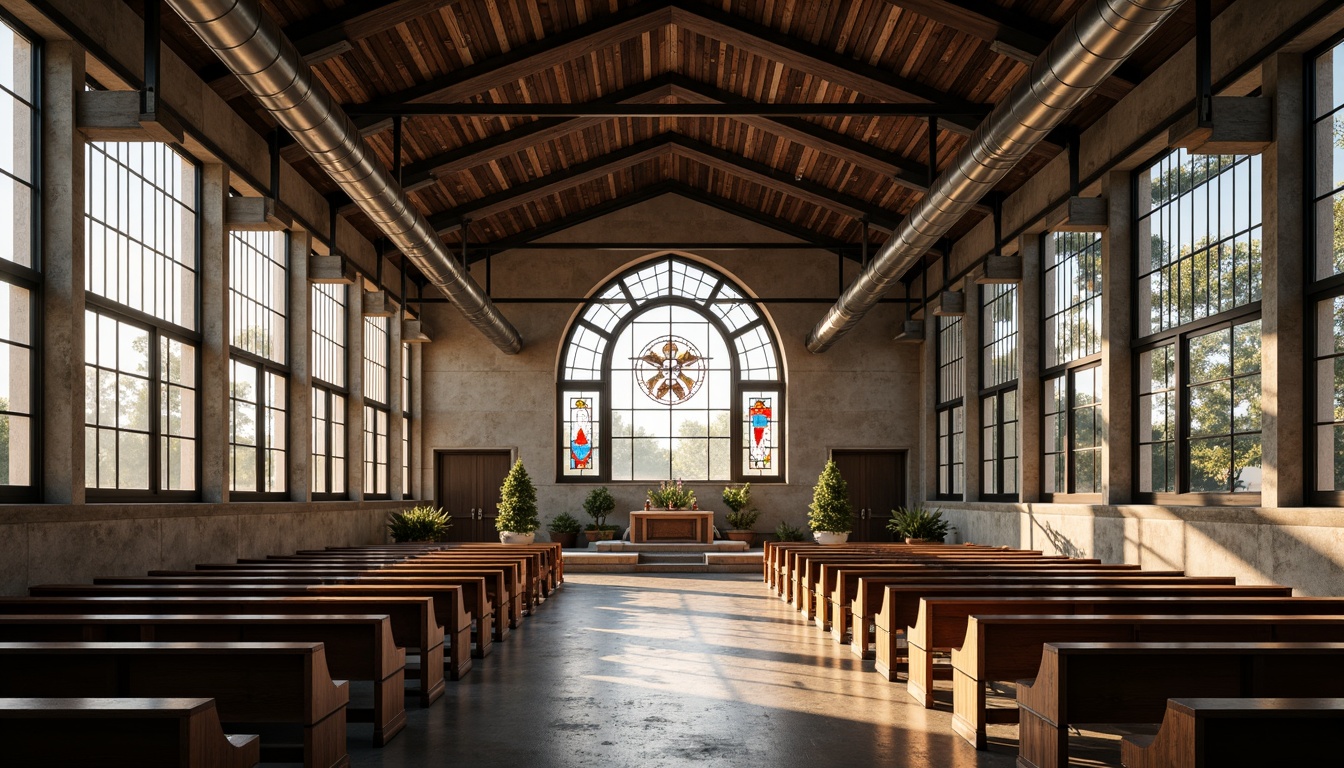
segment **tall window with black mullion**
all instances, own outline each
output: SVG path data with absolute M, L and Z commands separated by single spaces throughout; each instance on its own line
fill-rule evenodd
M 0 463 L 0 501 L 33 501 L 39 472 L 34 412 L 40 408 L 35 398 L 37 387 L 35 300 L 41 281 L 37 256 L 38 166 L 35 138 L 40 121 L 35 95 L 38 89 L 37 44 L 0 18 L 0 373 Z
M 939 316 L 937 334 L 938 371 L 937 376 L 937 443 L 938 464 L 937 497 L 947 499 L 960 499 L 964 492 L 965 466 L 965 376 L 963 322 L 962 316 Z
M 1018 347 L 1017 286 L 1013 284 L 992 284 L 981 286 L 981 453 L 982 457 L 981 492 L 985 497 L 1013 498 L 1019 493 L 1019 418 L 1017 381 L 1019 377 Z
M 1178 493 L 1228 494 L 1260 491 L 1261 471 L 1261 274 L 1262 170 L 1259 156 L 1196 156 L 1177 149 L 1136 175 L 1137 282 L 1135 300 L 1138 401 L 1138 491 L 1149 496 Z
M 310 297 L 312 376 L 312 412 L 311 489 L 315 498 L 337 498 L 347 494 L 346 429 L 347 395 L 347 306 L 348 286 L 341 284 L 312 284 Z
M 1058 232 L 1043 236 L 1043 265 L 1042 296 L 1043 322 L 1043 493 L 1048 494 L 1098 494 L 1101 488 L 1102 392 L 1099 379 L 1102 275 L 1101 268 L 1102 245 L 1099 233 Z
M 390 420 L 389 395 L 390 378 L 389 371 L 390 345 L 389 319 L 384 317 L 366 317 L 364 324 L 364 369 L 363 373 L 364 393 L 364 497 L 386 497 L 389 493 L 389 424 Z
M 1313 494 L 1317 503 L 1344 504 L 1344 43 L 1337 41 L 1317 52 L 1310 71 L 1313 114 L 1312 137 L 1307 155 L 1308 174 L 1313 186 L 1313 203 L 1310 209 L 1313 255 L 1309 268 L 1308 306 L 1314 315 L 1312 361 L 1315 371 L 1309 377 L 1312 458 L 1310 462 Z
M 401 367 L 402 407 L 403 411 L 401 415 L 402 425 L 401 439 L 402 443 L 402 486 L 403 498 L 409 499 L 414 498 L 411 491 L 410 473 L 412 444 L 410 427 L 411 411 L 411 378 L 412 374 L 411 353 L 411 345 L 403 342 L 402 349 Z
M 286 492 L 287 422 L 287 235 L 281 231 L 230 231 L 230 251 L 230 491 L 239 494 L 277 495 Z
M 91 142 L 85 145 L 86 373 L 86 480 L 92 498 L 189 498 L 197 491 L 198 261 L 198 167 L 165 144 Z

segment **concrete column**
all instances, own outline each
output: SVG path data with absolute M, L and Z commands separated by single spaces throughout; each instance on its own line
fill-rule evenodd
M 75 129 L 75 96 L 85 88 L 84 48 L 70 41 L 52 41 L 44 47 L 42 78 L 41 225 L 43 288 L 41 292 L 41 359 L 32 362 L 41 365 L 42 407 L 33 422 L 40 421 L 43 438 L 40 478 L 34 472 L 33 481 L 41 483 L 45 503 L 83 504 L 86 497 L 85 449 L 85 233 L 84 216 L 85 152 L 83 135 Z
M 1102 501 L 1107 504 L 1122 504 L 1132 501 L 1134 480 L 1133 471 L 1134 441 L 1133 421 L 1134 394 L 1131 345 L 1133 278 L 1131 263 L 1133 224 L 1130 172 L 1125 171 L 1110 172 L 1105 179 L 1109 226 L 1102 238 L 1102 411 L 1104 425 L 1102 455 Z
M 201 459 L 200 491 L 203 502 L 222 503 L 229 501 L 229 390 L 229 295 L 230 247 L 225 215 L 229 188 L 229 169 L 223 164 L 205 164 L 201 166 L 202 196 L 199 205 L 201 247 L 200 258 L 200 286 L 201 374 L 199 392 L 201 421 L 199 425 L 199 452 Z
M 347 385 L 348 389 L 346 421 L 347 446 L 346 451 L 347 489 L 351 500 L 362 500 L 364 496 L 363 488 L 364 436 L 364 392 L 363 388 L 364 352 L 363 281 L 358 281 L 347 289 Z
M 402 417 L 403 413 L 402 370 L 403 347 L 402 342 L 402 320 L 404 315 L 401 310 L 394 317 L 389 319 L 389 407 L 390 413 L 388 435 L 388 487 L 389 495 L 392 500 L 401 500 L 404 496 L 402 476 L 403 439 Z
M 311 291 L 308 279 L 308 260 L 311 247 L 311 236 L 305 231 L 289 232 L 288 249 L 288 341 L 290 374 L 287 389 L 287 458 L 288 497 L 293 501 L 306 502 L 311 500 L 312 406 L 311 365 Z
M 964 375 L 963 379 L 965 424 L 964 443 L 964 486 L 963 499 L 967 501 L 978 500 L 982 492 L 982 415 L 979 396 L 981 359 L 980 349 L 981 337 L 981 307 L 979 286 L 968 279 L 962 285 L 966 298 L 966 313 L 962 319 L 962 326 L 964 353 L 963 364 Z
M 1023 264 L 1023 278 L 1018 287 L 1018 333 L 1019 371 L 1020 501 L 1025 502 L 1040 502 L 1042 493 L 1042 445 L 1043 411 L 1041 369 L 1041 286 L 1042 282 L 1041 237 L 1037 234 L 1027 234 L 1019 238 L 1019 251 Z
M 1263 66 L 1263 96 L 1272 100 L 1275 142 L 1263 153 L 1262 341 L 1262 393 L 1263 445 L 1262 507 L 1293 507 L 1307 503 L 1306 446 L 1310 437 L 1303 433 L 1308 415 L 1303 401 L 1307 328 L 1302 299 L 1305 276 L 1301 257 L 1304 249 L 1301 215 L 1308 202 L 1304 198 L 1304 118 L 1302 57 L 1294 54 L 1279 54 L 1268 59 Z
M 425 484 L 423 457 L 430 455 L 423 442 L 423 361 L 425 344 L 412 344 L 411 391 L 411 445 L 412 455 L 410 465 L 411 494 L 414 499 L 426 499 L 432 496 Z

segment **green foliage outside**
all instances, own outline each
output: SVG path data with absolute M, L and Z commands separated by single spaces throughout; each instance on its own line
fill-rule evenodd
M 587 526 L 587 530 L 615 530 L 616 526 L 606 526 L 606 518 L 615 508 L 615 501 L 608 489 L 604 486 L 590 490 L 583 503 L 585 512 L 593 519 L 594 523 Z
M 836 533 L 849 533 L 852 529 L 851 505 L 848 496 L 847 485 L 833 460 L 828 460 L 814 488 L 813 501 L 809 508 L 809 525 L 812 530 Z
M 899 538 L 920 539 L 931 541 L 942 541 L 951 529 L 949 522 L 942 518 L 942 511 L 917 505 L 913 507 L 902 507 L 894 510 L 892 518 L 886 527 Z
M 579 520 L 567 512 L 562 512 L 550 519 L 548 526 L 548 530 L 553 533 L 572 533 L 576 534 L 580 532 L 582 526 Z
M 531 533 L 536 531 L 540 525 L 537 508 L 536 492 L 522 461 L 518 460 L 510 470 L 501 487 L 496 524 L 497 530 L 502 532 Z
M 778 540 L 782 542 L 795 542 L 805 540 L 805 532 L 801 528 L 793 526 L 786 522 L 780 522 L 775 531 L 775 535 Z
M 452 523 L 450 517 L 440 509 L 426 505 L 420 505 L 404 511 L 389 514 L 386 527 L 395 542 L 411 542 L 436 541 L 445 535 Z
M 643 427 L 632 427 L 620 412 L 613 411 L 611 436 L 609 450 L 615 479 L 643 480 L 670 477 L 686 477 L 694 479 L 731 480 L 731 455 L 729 450 L 711 450 L 711 440 L 699 439 L 675 440 L 675 447 L 669 450 L 664 440 L 653 436 Z M 691 420 L 680 423 L 677 436 L 683 438 L 724 438 L 720 443 L 726 444 L 731 434 L 732 414 L 727 411 L 714 414 L 709 424 Z

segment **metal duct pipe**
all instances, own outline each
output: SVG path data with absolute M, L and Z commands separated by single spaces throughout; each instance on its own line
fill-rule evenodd
M 854 327 L 911 265 L 925 253 L 1086 97 L 1117 69 L 1184 0 L 1092 0 L 1082 8 L 1035 61 L 1028 75 L 975 131 L 950 168 L 932 184 L 931 188 L 858 279 L 848 288 L 807 337 L 807 348 L 814 353 L 822 353 Z
M 456 264 L 433 228 L 408 199 L 399 184 L 364 143 L 355 125 L 314 77 L 310 67 L 257 0 L 167 0 L 174 9 L 244 85 L 376 225 L 466 317 L 468 321 L 508 355 L 521 351 L 521 337 L 460 265 Z

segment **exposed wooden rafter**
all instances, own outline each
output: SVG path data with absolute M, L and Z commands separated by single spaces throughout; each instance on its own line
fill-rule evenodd
M 315 65 L 351 50 L 355 43 L 452 4 L 458 0 L 355 0 L 335 10 L 326 12 L 286 27 L 284 31 L 310 66 Z M 201 75 L 214 91 L 227 101 L 243 95 L 245 90 L 238 79 L 232 75 L 221 65 L 214 65 Z
M 884 0 L 888 3 L 987 42 L 993 51 L 1031 65 L 1057 33 L 1050 26 L 1018 13 L 1011 12 L 987 0 Z M 1122 68 L 1121 72 L 1107 79 L 1097 90 L 1097 94 L 1118 101 L 1134 89 L 1137 79 L 1130 74 L 1130 68 Z

